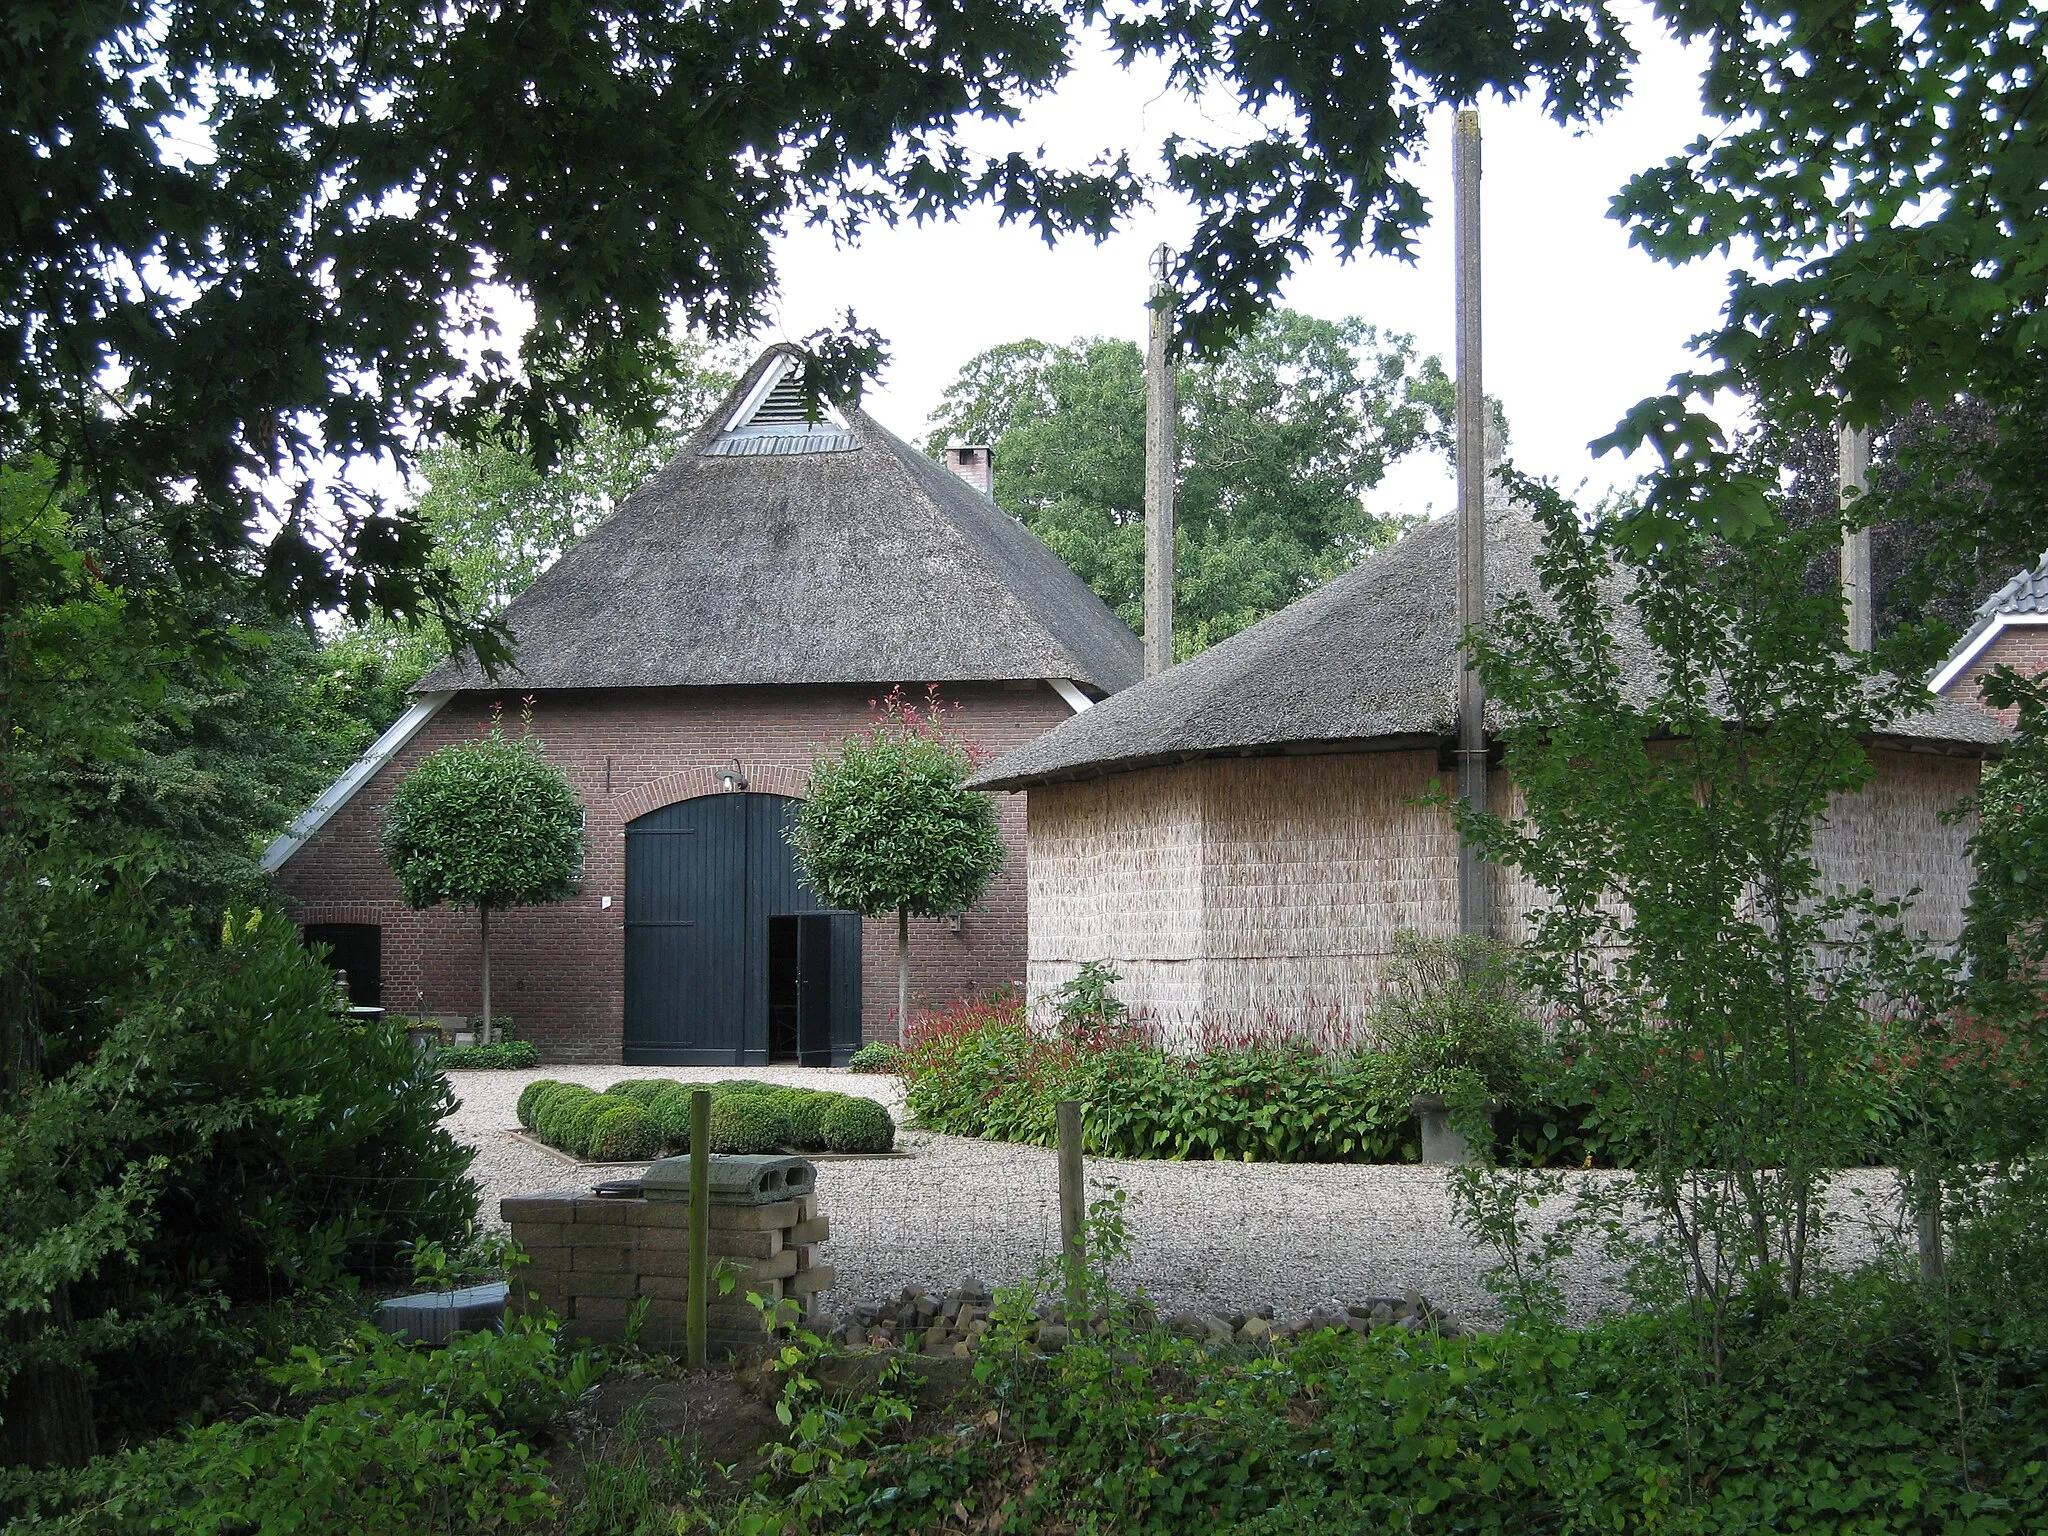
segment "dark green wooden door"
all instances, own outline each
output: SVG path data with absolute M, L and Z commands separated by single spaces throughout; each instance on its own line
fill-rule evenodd
M 626 827 L 625 978 L 625 1062 L 652 1064 L 757 1064 L 769 1061 L 769 918 L 822 910 L 800 878 L 785 833 L 798 802 L 782 796 L 738 793 L 698 798 L 661 808 Z M 852 965 L 858 970 L 856 921 Z

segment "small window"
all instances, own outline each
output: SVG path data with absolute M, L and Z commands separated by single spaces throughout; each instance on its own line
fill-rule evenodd
M 359 1007 L 381 1007 L 381 927 L 374 924 L 308 924 L 303 929 L 303 940 L 310 946 L 324 946 L 326 963 L 337 972 L 345 974 L 351 1005 Z

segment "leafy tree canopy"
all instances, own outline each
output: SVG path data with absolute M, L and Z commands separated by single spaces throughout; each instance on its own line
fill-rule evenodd
M 1886 500 L 1900 501 L 1961 559 L 2012 566 L 2035 554 L 2048 480 L 2048 321 L 2048 128 L 2042 114 L 2044 15 L 2028 0 L 1951 5 L 1932 0 L 1801 0 L 1769 5 L 1713 0 L 1658 0 L 1655 11 L 1680 37 L 1709 51 L 1703 103 L 1721 127 L 1630 182 L 1613 205 L 1638 245 L 1674 264 L 1715 252 L 1748 253 L 1767 265 L 1735 271 L 1720 328 L 1702 341 L 1703 366 L 1633 411 L 1607 443 L 1653 446 L 1663 461 L 1637 522 L 1646 548 L 1670 519 L 1695 520 L 1738 535 L 1771 519 L 1773 483 L 1744 462 L 1699 406 L 1717 391 L 1747 395 L 1772 422 L 1810 430 L 1843 417 L 1865 427 L 1908 416 L 1921 403 L 1973 399 L 1995 422 L 1992 434 L 1937 435 L 1880 486 L 1866 515 L 1884 516 Z
M 540 463 L 557 455 L 592 408 L 647 413 L 647 376 L 673 318 L 721 338 L 757 327 L 775 282 L 771 242 L 794 219 L 855 233 L 867 220 L 935 217 L 981 202 L 1045 235 L 1106 233 L 1145 190 L 1121 153 L 1067 169 L 1024 147 L 979 151 L 961 129 L 1014 114 L 1066 73 L 1077 28 L 1103 20 L 1122 56 L 1163 58 L 1183 89 L 1232 91 L 1276 126 L 1245 146 L 1168 142 L 1168 177 L 1201 211 L 1184 267 L 1190 335 L 1213 340 L 1255 318 L 1314 240 L 1402 251 L 1426 216 L 1421 196 L 1396 168 L 1419 147 L 1434 102 L 1539 90 L 1560 120 L 1595 112 L 1621 97 L 1630 49 L 1602 0 L 1511 0 L 1484 27 L 1452 0 L 1331 11 L 1272 0 L 1222 10 L 1130 0 L 970 0 L 957 6 L 821 5 L 812 0 L 453 0 L 287 0 L 255 7 L 222 0 L 26 0 L 0 32 L 0 191 L 10 235 L 0 250 L 0 457 L 36 447 L 99 496 L 131 495 L 150 508 L 180 565 L 219 563 L 259 544 L 269 593 L 300 608 L 453 614 L 424 529 L 332 477 L 330 455 L 409 462 L 418 443 L 513 421 Z M 853 388 L 881 353 L 852 321 L 815 347 L 812 388 Z M 532 308 L 516 348 L 499 345 L 478 288 L 488 281 Z
M 582 808 L 564 772 L 547 760 L 533 735 L 507 739 L 495 717 L 487 734 L 440 749 L 422 760 L 394 792 L 384 840 L 385 854 L 409 906 L 421 909 L 444 903 L 490 909 L 555 901 L 573 894 L 580 883 L 583 845 Z
M 1181 367 L 1176 651 L 1187 656 L 1265 617 L 1341 571 L 1398 531 L 1398 524 L 1367 511 L 1362 499 L 1401 456 L 1422 448 L 1450 449 L 1453 385 L 1436 357 L 1417 359 L 1410 337 L 1382 334 L 1361 320 L 1328 321 L 1281 309 L 1230 348 Z M 1131 342 L 1095 339 L 1056 346 L 1029 340 L 994 348 L 970 361 L 945 393 L 931 447 L 961 439 L 994 444 L 996 500 L 1041 536 L 1135 628 L 1142 623 L 1145 389 L 1142 356 Z

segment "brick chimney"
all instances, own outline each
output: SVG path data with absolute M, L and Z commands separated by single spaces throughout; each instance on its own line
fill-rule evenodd
M 993 497 L 993 452 L 990 446 L 982 444 L 951 444 L 945 451 L 945 463 L 953 473 L 989 497 Z

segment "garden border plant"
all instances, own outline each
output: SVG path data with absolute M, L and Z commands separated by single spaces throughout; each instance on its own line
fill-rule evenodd
M 716 1153 L 764 1153 L 786 1149 L 798 1153 L 884 1153 L 893 1149 L 897 1126 L 885 1107 L 863 1096 L 737 1079 L 697 1085 L 669 1079 L 624 1079 L 601 1092 L 580 1084 L 541 1078 L 524 1086 L 515 1110 L 521 1126 L 545 1143 L 581 1160 L 636 1162 L 690 1151 L 689 1102 L 693 1090 L 703 1088 L 712 1094 L 711 1150 Z

